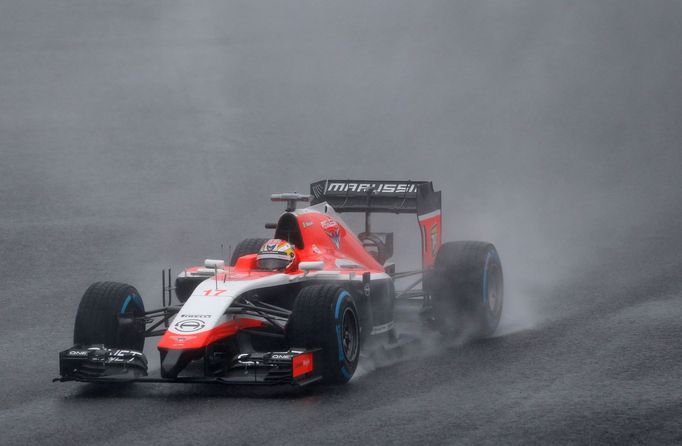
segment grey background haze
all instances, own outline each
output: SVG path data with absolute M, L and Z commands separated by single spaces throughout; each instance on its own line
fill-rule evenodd
M 632 323 L 647 314 L 654 326 L 678 333 L 680 309 L 679 249 L 682 244 L 682 124 L 682 7 L 680 1 L 476 1 L 221 2 L 217 1 L 1 1 L 0 10 L 0 266 L 6 273 L 0 293 L 0 351 L 3 357 L 2 385 L 7 407 L 0 414 L 9 441 L 24 442 L 31 435 L 16 429 L 35 419 L 43 421 L 43 434 L 55 434 L 60 414 L 127 410 L 95 399 L 64 407 L 62 398 L 79 400 L 78 388 L 47 384 L 56 372 L 56 353 L 71 341 L 73 317 L 82 291 L 94 280 L 114 279 L 136 284 L 148 302 L 159 302 L 158 270 L 167 266 L 176 269 L 220 254 L 220 244 L 234 244 L 246 237 L 267 235 L 261 224 L 274 219 L 281 208 L 267 201 L 270 192 L 306 191 L 310 182 L 325 177 L 385 179 L 430 179 L 443 191 L 446 239 L 488 239 L 497 245 L 504 263 L 508 293 L 501 334 L 522 333 L 452 355 L 466 355 L 483 370 L 498 369 L 485 350 L 499 360 L 508 346 L 552 336 L 542 331 L 582 315 L 627 311 L 615 324 L 626 333 L 642 333 Z M 632 413 L 651 394 L 659 421 L 680 408 L 680 365 L 656 362 L 680 354 L 679 336 L 642 349 L 669 348 L 646 361 L 666 372 L 656 378 L 640 375 L 639 384 L 655 381 L 654 389 L 601 406 L 591 389 L 583 389 L 595 413 Z M 410 219 L 377 218 L 378 223 L 399 233 L 398 261 L 407 267 L 415 265 L 416 224 Z M 578 409 L 564 403 L 563 432 L 540 427 L 517 431 L 518 439 L 566 438 Z M 591 370 L 541 401 L 562 401 L 563 392 L 581 392 L 579 383 L 606 376 L 607 384 L 621 388 L 608 373 Z M 484 430 L 443 431 L 431 441 L 485 441 Z M 354 382 L 355 394 L 337 396 L 343 400 L 378 386 L 371 373 Z M 604 429 L 616 436 L 572 438 L 619 440 L 618 433 L 629 431 L 605 415 Z M 531 426 L 532 412 L 515 411 L 514 425 Z M 398 383 L 419 367 L 409 361 L 397 368 Z M 265 401 L 224 402 L 262 412 Z M 511 419 L 490 426 L 490 435 L 506 435 Z M 679 423 L 662 430 L 664 442 L 679 437 Z M 426 391 L 417 404 L 449 405 Z M 441 380 L 455 364 L 431 364 Z M 159 425 L 135 429 L 155 437 Z M 606 315 L 602 330 L 599 339 L 612 334 Z M 564 358 L 569 369 L 587 358 Z M 392 414 L 385 407 L 372 415 L 378 420 Z M 640 308 L 656 296 L 669 299 Z M 417 433 L 432 430 L 428 423 L 416 428 Z M 295 410 L 299 419 L 321 426 Z M 485 376 L 473 388 L 488 386 Z M 624 346 L 634 341 L 621 335 Z
M 5 206 L 2 220 L 13 227 L 66 221 L 65 230 L 86 230 L 93 215 L 114 225 L 132 218 L 137 222 L 117 239 L 117 246 L 147 244 L 134 255 L 138 263 L 179 267 L 253 234 L 252 223 L 270 221 L 277 210 L 266 202 L 269 192 L 306 189 L 309 182 L 324 177 L 432 179 L 444 192 L 447 237 L 488 239 L 498 244 L 510 273 L 522 265 L 553 279 L 575 263 L 585 263 L 592 240 L 656 229 L 656 222 L 680 202 L 682 67 L 680 2 L 542 2 L 520 1 L 452 2 L 87 2 L 3 2 L 1 7 L 0 140 L 4 159 L 0 168 L 2 192 L 11 198 Z M 121 260 L 112 250 L 90 260 L 106 266 Z M 398 253 L 407 256 L 413 245 Z

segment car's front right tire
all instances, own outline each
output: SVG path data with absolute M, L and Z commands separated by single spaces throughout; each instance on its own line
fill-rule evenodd
M 133 286 L 124 283 L 112 282 L 96 282 L 89 287 L 82 297 L 77 312 L 74 330 L 74 344 L 84 346 L 88 345 L 103 344 L 105 347 L 127 349 L 142 351 L 144 347 L 144 327 L 136 323 L 136 319 L 144 316 L 145 312 L 144 305 L 139 293 Z

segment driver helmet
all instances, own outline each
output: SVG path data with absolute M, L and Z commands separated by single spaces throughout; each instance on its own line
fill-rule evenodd
M 293 263 L 296 255 L 293 246 L 284 240 L 280 239 L 270 239 L 262 245 L 257 255 L 257 264 L 259 269 L 274 270 L 283 270 Z

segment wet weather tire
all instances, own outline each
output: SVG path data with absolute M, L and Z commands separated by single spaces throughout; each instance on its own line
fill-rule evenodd
M 499 256 L 494 245 L 486 242 L 472 241 L 456 241 L 442 244 L 437 255 L 433 277 L 432 287 L 433 315 L 438 330 L 447 337 L 481 338 L 491 336 L 497 328 L 501 316 L 503 300 L 503 274 Z
M 140 327 L 134 320 L 135 317 L 143 316 L 145 311 L 143 302 L 137 290 L 131 285 L 115 282 L 98 282 L 91 285 L 84 294 L 77 311 L 74 333 L 74 344 L 87 345 L 101 344 L 110 348 L 121 348 L 142 351 L 144 347 L 144 326 Z
M 248 238 L 240 242 L 235 248 L 231 256 L 230 265 L 234 266 L 239 258 L 239 257 L 250 254 L 254 254 L 258 253 L 262 245 L 270 239 L 266 238 Z
M 321 348 L 323 352 L 320 356 L 322 364 L 316 364 L 315 368 L 321 370 L 324 382 L 330 384 L 343 384 L 350 380 L 357 366 L 360 354 L 360 320 L 354 298 L 348 290 L 336 285 L 328 284 L 326 285 L 314 285 L 303 288 L 296 298 L 293 309 L 287 327 L 287 334 L 291 348 L 298 347 L 309 349 Z

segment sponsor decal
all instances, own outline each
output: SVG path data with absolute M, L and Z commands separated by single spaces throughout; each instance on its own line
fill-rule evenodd
M 321 254 L 321 250 L 320 249 L 317 245 L 313 244 L 312 244 L 311 248 L 314 253 L 317 254 Z
M 205 326 L 205 322 L 201 320 L 197 319 L 187 319 L 176 322 L 174 325 L 174 329 L 180 332 L 186 333 L 193 332 L 197 331 L 201 329 Z
M 212 316 L 210 315 L 197 315 L 189 314 L 191 315 L 183 314 L 179 316 L 181 317 L 179 318 L 209 318 Z
M 435 257 L 437 242 L 438 244 L 438 226 L 437 224 L 433 224 L 430 229 L 431 247 L 431 252 Z
M 72 350 L 67 354 L 70 356 L 87 356 L 89 352 L 86 350 Z
M 128 350 L 116 350 L 110 353 L 112 356 L 119 357 L 123 357 L 131 355 L 134 356 L 143 356 L 142 353 L 136 351 Z
M 313 371 L 314 366 L 313 361 L 313 352 L 308 352 L 294 357 L 292 363 L 292 377 L 296 378 L 301 375 L 304 375 Z
M 338 223 L 333 219 L 329 218 L 329 219 L 321 221 L 321 225 L 324 231 L 331 239 L 336 248 L 340 249 L 341 240 L 340 231 L 340 227 Z
M 303 221 L 303 228 L 307 228 L 313 225 L 313 222 L 311 221 Z
M 368 183 L 346 182 L 331 182 L 327 188 L 326 193 L 335 192 L 347 192 L 366 193 L 371 190 L 373 194 L 384 194 L 416 193 L 417 189 L 417 184 L 411 183 Z
M 272 354 L 271 357 L 271 359 L 288 360 L 292 359 L 292 355 L 288 354 Z

